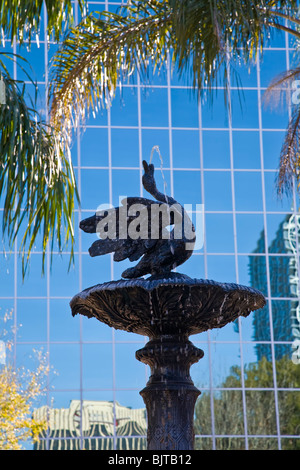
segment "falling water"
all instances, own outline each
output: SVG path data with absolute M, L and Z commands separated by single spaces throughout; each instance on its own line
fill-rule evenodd
M 154 152 L 155 150 L 158 154 L 160 161 L 160 168 L 163 181 L 164 189 L 164 194 L 168 202 L 168 197 L 166 193 L 167 183 L 165 179 L 164 173 L 163 170 L 163 159 L 158 145 L 155 146 L 153 146 L 151 152 L 150 159 L 149 163 L 151 164 L 153 157 Z
M 166 192 L 167 184 L 164 174 L 163 169 L 163 159 L 158 145 L 154 145 L 156 146 L 153 146 L 151 151 L 149 163 L 151 164 L 153 157 L 154 152 L 155 150 L 158 154 L 160 161 L 160 168 L 163 181 L 164 191 L 164 195 L 166 199 L 168 205 L 169 217 L 170 218 L 169 200 L 169 198 Z M 170 242 L 170 249 L 172 253 L 173 255 L 174 253 L 174 248 Z M 169 243 L 170 241 L 170 236 L 169 238 Z

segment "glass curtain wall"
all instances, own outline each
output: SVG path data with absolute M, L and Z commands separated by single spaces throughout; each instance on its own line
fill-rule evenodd
M 288 121 L 288 112 L 278 112 L 263 106 L 263 92 L 276 74 L 290 67 L 293 51 L 289 37 L 283 33 L 271 39 L 261 62 L 249 69 L 242 67 L 238 70 L 244 88 L 240 106 L 238 90 L 232 85 L 230 92 L 232 114 L 225 108 L 222 89 L 218 90 L 211 108 L 207 95 L 199 103 L 184 79 L 179 80 L 168 68 L 148 84 L 141 83 L 138 76 L 118 91 L 111 107 L 90 118 L 74 139 L 72 154 L 82 206 L 76 209 L 75 233 L 76 237 L 75 265 L 68 273 L 69 253 L 54 256 L 51 270 L 48 255 L 45 275 L 41 278 L 41 253 L 38 246 L 32 255 L 29 274 L 22 283 L 21 264 L 17 249 L 9 255 L 3 245 L 1 257 L 0 315 L 12 311 L 12 323 L 15 327 L 13 349 L 8 355 L 15 365 L 31 366 L 32 350 L 42 348 L 47 354 L 51 369 L 46 393 L 39 402 L 35 413 L 40 414 L 50 409 L 69 417 L 64 420 L 72 424 L 59 424 L 49 418 L 49 432 L 42 435 L 41 449 L 64 448 L 68 440 L 70 448 L 114 448 L 143 448 L 146 431 L 143 401 L 139 393 L 147 381 L 149 369 L 135 359 L 135 351 L 144 346 L 146 339 L 134 334 L 114 330 L 95 320 L 71 315 L 69 303 L 74 294 L 90 286 L 110 280 L 117 280 L 130 263 L 114 263 L 110 255 L 92 259 L 87 252 L 95 238 L 78 230 L 79 221 L 94 213 L 98 205 L 104 203 L 119 205 L 119 197 L 143 194 L 141 182 L 143 159 L 149 160 L 153 147 L 158 146 L 163 162 L 163 172 L 169 194 L 182 203 L 191 204 L 195 212 L 197 204 L 203 204 L 205 213 L 205 242 L 179 270 L 192 277 L 250 285 L 263 291 L 267 298 L 266 308 L 223 328 L 190 337 L 194 344 L 204 350 L 205 356 L 191 368 L 192 379 L 202 392 L 195 407 L 196 449 L 299 449 L 299 366 L 293 362 L 293 344 L 299 334 L 298 291 L 299 200 L 297 196 L 279 201 L 276 195 L 275 181 L 280 151 Z M 58 46 L 49 42 L 41 30 L 39 44 L 34 42 L 26 56 L 33 69 L 40 88 L 41 110 L 47 117 L 45 90 L 48 78 L 48 63 Z M 121 2 L 89 2 L 89 10 L 116 10 Z M 159 186 L 163 188 L 158 151 L 153 152 Z M 25 78 L 16 66 L 13 71 L 15 78 Z M 137 435 L 141 441 L 132 447 L 129 440 Z M 108 438 L 109 447 L 103 443 Z

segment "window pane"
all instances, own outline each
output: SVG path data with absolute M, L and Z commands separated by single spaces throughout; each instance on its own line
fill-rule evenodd
M 234 167 L 237 169 L 261 169 L 260 154 L 260 150 L 259 133 L 255 131 L 233 131 L 233 151 Z
M 258 98 L 256 90 L 244 90 L 241 92 L 237 90 L 231 90 L 232 108 L 232 128 L 241 128 L 258 129 L 259 125 L 258 116 Z
M 264 220 L 263 215 L 257 214 L 236 214 L 237 243 L 238 251 L 242 253 L 250 253 L 257 248 L 258 243 L 261 245 L 260 241 L 264 227 Z
M 285 197 L 282 199 L 278 197 L 277 191 L 276 180 L 277 172 L 271 172 L 264 172 L 265 187 L 266 209 L 268 211 L 272 211 L 272 212 L 276 211 L 287 212 L 291 210 L 293 201 L 292 202 L 292 197 Z
M 113 350 L 111 344 L 91 344 L 82 344 L 82 356 L 83 362 L 82 366 L 83 370 L 83 386 L 87 389 L 111 389 L 113 385 L 113 380 L 111 372 L 113 364 L 112 356 Z
M 277 170 L 279 166 L 281 148 L 283 144 L 284 140 L 285 132 L 278 131 L 272 132 L 274 131 L 263 131 L 263 139 L 264 169 L 273 169 Z
M 204 168 L 214 168 L 218 169 L 225 168 L 230 168 L 230 156 L 229 135 L 229 131 L 203 131 L 203 162 Z
M 208 275 L 208 279 L 212 279 L 218 282 L 223 282 L 236 283 L 236 277 L 235 260 L 233 255 L 208 255 L 207 258 Z
M 234 253 L 233 220 L 232 214 L 207 214 L 205 218 L 205 224 L 207 245 L 206 245 L 208 253 L 225 253 L 223 252 Z
M 262 87 L 268 87 L 273 79 L 278 75 L 283 72 L 286 68 L 286 51 L 277 51 L 265 50 L 262 57 L 262 62 L 260 66 L 260 70 L 261 84 Z
M 235 186 L 235 198 L 236 210 L 241 211 L 262 211 L 263 207 L 262 194 L 261 177 L 261 173 L 259 172 L 248 173 L 236 171 L 234 176 Z
M 196 211 L 196 205 L 202 203 L 201 186 L 201 176 L 200 171 L 182 171 L 178 170 L 174 172 L 174 196 L 177 201 L 181 204 L 189 204 L 193 206 L 192 209 Z
M 45 299 L 18 299 L 17 306 L 17 321 L 20 326 L 17 333 L 19 338 L 22 342 L 35 342 L 46 341 L 47 337 L 47 303 Z
M 97 166 L 102 167 L 108 165 L 108 134 L 107 129 L 97 128 L 87 128 L 83 134 L 81 138 L 80 148 L 81 166 Z
M 139 195 L 140 185 L 140 174 L 139 170 L 112 170 L 112 175 L 113 201 L 112 202 L 114 207 L 120 207 L 120 197 L 127 197 Z
M 172 107 L 172 127 L 185 127 L 198 128 L 199 123 L 198 116 L 198 105 L 197 101 L 187 90 L 179 89 L 172 89 L 171 93 Z
M 139 140 L 138 131 L 134 129 L 111 129 L 111 144 L 112 162 L 112 166 L 125 167 L 139 167 Z
M 109 185 L 108 170 L 81 169 L 81 178 L 82 184 L 85 189 L 81 197 L 81 207 L 84 209 L 90 209 L 96 211 L 97 207 L 101 204 L 109 204 Z
M 213 100 L 212 105 L 209 99 L 203 100 L 201 108 L 202 118 L 202 124 L 203 128 L 216 128 L 214 129 L 223 128 L 228 128 L 229 123 L 228 120 L 228 110 L 226 107 L 224 100 L 224 95 L 222 94 L 222 90 L 220 90 L 217 96 Z
M 198 131 L 184 130 L 173 130 L 172 135 L 173 162 L 173 168 L 180 168 L 184 167 L 191 168 L 200 168 L 199 143 L 199 139 L 200 139 Z
M 142 126 L 149 127 L 168 127 L 168 96 L 166 88 L 152 88 L 146 88 L 141 98 L 142 118 Z
M 114 106 L 111 107 L 111 124 L 114 126 L 138 126 L 137 100 L 137 91 L 135 88 L 127 87 L 123 87 L 121 93 L 118 88 L 116 93 L 116 97 L 114 99 Z
M 206 210 L 221 211 L 228 211 L 232 210 L 232 202 L 231 181 L 231 177 L 230 172 L 208 171 L 204 173 L 204 181 L 205 199 L 204 201 Z

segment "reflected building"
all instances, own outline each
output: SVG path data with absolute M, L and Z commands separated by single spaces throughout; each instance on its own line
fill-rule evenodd
M 291 355 L 291 346 L 285 342 L 292 342 L 299 328 L 299 298 L 298 253 L 300 217 L 288 214 L 279 226 L 274 239 L 268 248 L 269 256 L 270 286 L 271 298 L 273 335 L 276 342 L 275 357 L 279 359 L 286 355 Z M 256 346 L 257 359 L 260 360 L 263 356 L 270 360 L 272 359 L 270 343 L 271 339 L 269 304 L 262 309 L 253 313 L 253 340 L 259 342 Z M 249 256 L 249 265 L 250 285 L 260 290 L 268 297 L 268 290 L 267 281 L 268 277 L 265 251 L 265 234 L 263 230 L 253 253 L 260 254 Z
M 145 450 L 147 446 L 146 439 L 147 430 L 146 413 L 145 408 L 137 409 L 132 409 L 128 407 L 122 406 L 116 402 L 102 401 L 71 400 L 69 408 L 56 409 L 45 406 L 35 409 L 33 413 L 33 418 L 39 420 L 46 420 L 48 428 L 39 435 L 40 440 L 34 444 L 34 450 Z

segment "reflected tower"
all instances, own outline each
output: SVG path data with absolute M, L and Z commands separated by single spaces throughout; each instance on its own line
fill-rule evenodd
M 280 224 L 275 236 L 268 249 L 269 254 L 270 286 L 272 301 L 272 313 L 274 340 L 278 342 L 294 341 L 296 332 L 299 328 L 299 286 L 298 263 L 297 258 L 299 238 L 299 229 L 300 217 L 289 214 L 285 218 Z M 268 295 L 267 280 L 267 273 L 265 249 L 265 234 L 263 229 L 257 242 L 257 246 L 253 252 L 258 254 L 249 256 L 249 265 L 250 285 L 262 291 L 266 296 Z M 270 325 L 269 308 L 267 304 L 259 313 L 254 312 L 253 317 L 253 340 L 258 342 L 265 341 L 270 342 Z M 263 356 L 271 361 L 271 349 L 269 344 L 257 344 L 256 348 L 257 358 L 259 361 Z M 291 346 L 286 344 L 278 344 L 275 349 L 276 353 L 276 360 L 291 353 Z

